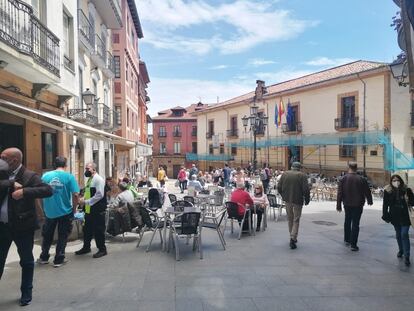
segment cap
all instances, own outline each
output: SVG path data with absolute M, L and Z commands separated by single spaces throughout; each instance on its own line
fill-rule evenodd
M 299 162 L 293 162 L 291 166 L 292 168 L 299 169 L 301 168 L 301 163 Z

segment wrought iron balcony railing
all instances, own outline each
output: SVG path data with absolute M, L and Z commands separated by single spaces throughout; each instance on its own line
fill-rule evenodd
M 88 18 L 83 11 L 84 10 L 79 9 L 78 12 L 78 24 L 80 36 L 82 36 L 88 43 L 93 49 L 94 46 L 94 30 Z
M 19 52 L 28 55 L 32 57 L 34 61 L 58 77 L 60 76 L 60 59 L 59 38 L 48 29 L 33 13 L 32 7 L 22 1 L 14 0 L 4 0 L 0 2 L 0 40 L 14 49 Z
M 103 41 L 98 34 L 95 34 L 95 48 L 94 50 L 95 54 L 99 56 L 102 61 L 106 63 L 106 50 L 105 45 Z
M 236 138 L 238 137 L 238 129 L 229 129 L 231 130 L 227 130 L 227 137 L 231 137 Z
M 282 124 L 282 132 L 285 133 L 298 133 L 302 132 L 302 122 L 295 122 L 290 124 L 286 123 Z
M 357 117 L 351 117 L 349 118 L 337 118 L 334 120 L 335 130 L 344 129 L 357 129 L 358 127 L 359 118 Z
M 106 53 L 106 69 L 112 72 L 113 73 L 115 73 L 115 63 L 113 55 L 108 51 Z
M 122 124 L 121 116 L 120 113 L 113 109 L 110 111 L 112 114 L 112 130 L 115 131 L 119 129 Z
M 106 105 L 102 103 L 100 103 L 99 106 L 99 115 L 98 122 L 101 126 L 101 127 L 105 129 L 109 129 L 112 127 L 111 120 L 111 109 Z
M 207 132 L 206 134 L 206 138 L 209 139 L 211 139 L 214 134 L 214 132 Z
M 173 131 L 173 137 L 181 137 L 182 136 L 182 132 L 180 131 Z

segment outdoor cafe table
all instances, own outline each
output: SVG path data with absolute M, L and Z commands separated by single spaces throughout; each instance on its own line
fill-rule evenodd
M 164 208 L 162 208 L 163 215 L 164 213 L 163 236 L 164 242 L 162 246 L 162 251 L 166 251 L 167 239 L 167 222 L 168 220 L 172 221 L 175 217 L 188 212 L 198 212 L 203 213 L 203 212 L 200 208 L 194 207 L 186 207 L 185 206 L 184 211 L 175 211 L 173 206 L 168 206 Z M 200 220 L 200 228 L 202 227 L 203 215 L 201 215 Z

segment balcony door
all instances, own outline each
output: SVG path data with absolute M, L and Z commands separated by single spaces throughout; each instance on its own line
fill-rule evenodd
M 356 127 L 355 116 L 355 96 L 348 96 L 350 97 L 346 97 L 342 98 L 341 103 L 341 107 L 342 111 L 341 116 L 342 122 L 341 123 L 342 128 L 351 128 Z

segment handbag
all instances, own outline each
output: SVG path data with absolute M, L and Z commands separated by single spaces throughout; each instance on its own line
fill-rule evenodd
M 408 210 L 409 217 L 411 224 L 411 225 L 414 229 L 414 210 L 413 206 L 410 206 L 409 202 L 408 197 L 409 196 L 405 195 L 405 198 Z

